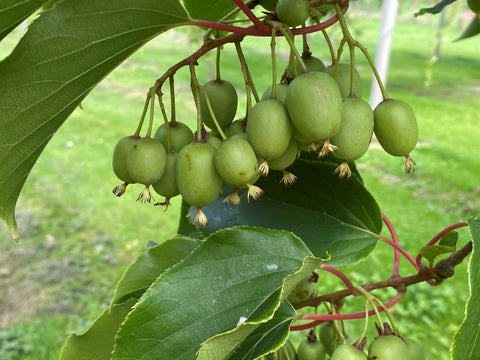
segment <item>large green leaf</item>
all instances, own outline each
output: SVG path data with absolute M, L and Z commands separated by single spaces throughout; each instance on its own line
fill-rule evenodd
M 263 355 L 267 354 L 284 344 L 290 332 L 290 326 L 295 317 L 296 313 L 292 306 L 287 302 L 283 302 L 276 311 L 272 319 L 258 325 L 250 323 L 243 324 L 234 331 L 230 333 L 220 335 L 208 340 L 201 348 L 198 355 L 197 360 L 222 360 L 226 359 L 233 360 L 253 360 L 258 358 Z
M 15 219 L 15 203 L 28 174 L 43 149 L 53 135 L 81 101 L 98 82 L 136 50 L 152 38 L 174 24 L 187 21 L 187 13 L 177 0 L 79 0 L 57 2 L 54 7 L 43 12 L 33 24 L 9 57 L 0 63 L 0 181 L 0 217 L 5 220 L 14 237 L 19 237 Z
M 271 318 L 282 300 L 282 285 L 288 275 L 296 273 L 301 267 L 305 257 L 312 256 L 310 252 L 299 238 L 288 232 L 261 228 L 238 227 L 222 230 L 210 236 L 184 260 L 161 274 L 128 316 L 117 335 L 117 340 L 112 360 L 139 358 L 144 360 L 155 359 L 193 359 L 203 342 L 213 336 L 236 329 L 241 319 L 246 318 L 248 322 L 259 323 Z M 285 282 L 285 295 L 295 285 L 291 282 Z M 302 270 L 295 275 L 302 278 Z
M 167 269 L 183 259 L 199 244 L 198 240 L 182 237 L 176 237 L 153 247 L 149 248 L 132 263 L 123 274 L 116 287 L 112 301 L 112 304 L 119 302 L 135 293 L 135 297 L 139 297 L 155 280 L 159 275 Z
M 299 160 L 288 170 L 298 176 L 297 182 L 288 188 L 280 184 L 281 172 L 273 172 L 268 176 L 259 180 L 257 184 L 266 192 L 259 200 L 247 202 L 244 195 L 239 207 L 224 206 L 222 197 L 203 209 L 209 220 L 208 226 L 201 230 L 206 236 L 222 228 L 238 225 L 246 225 L 289 230 L 303 239 L 315 256 L 324 258 L 327 251 L 331 256 L 331 264 L 337 266 L 350 265 L 363 259 L 375 248 L 382 225 L 381 213 L 378 205 L 356 176 L 341 180 L 333 172 L 337 164 L 304 160 Z M 192 207 L 189 214 L 190 221 L 195 216 L 196 208 Z
M 204 20 L 216 21 L 220 19 L 227 14 L 236 7 L 235 3 L 231 0 L 184 0 L 184 4 L 189 13 L 192 18 Z
M 119 328 L 125 317 L 132 308 L 137 299 L 130 299 L 121 304 L 115 305 L 105 310 L 102 314 L 91 326 L 87 331 L 79 335 L 73 334 L 67 339 L 61 354 L 60 360 L 110 360 L 113 349 L 115 336 Z
M 0 3 L 0 41 L 7 35 L 19 24 L 35 11 L 50 0 L 2 0 Z
M 473 252 L 471 256 L 469 267 L 469 280 L 470 296 L 467 301 L 465 318 L 454 337 L 452 352 L 452 360 L 471 360 L 480 358 L 480 250 L 480 217 L 476 217 L 469 220 L 470 230 L 472 236 L 473 246 Z

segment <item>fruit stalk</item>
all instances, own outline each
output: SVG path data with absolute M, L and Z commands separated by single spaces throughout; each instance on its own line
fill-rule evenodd
M 174 77 L 173 75 L 169 77 L 170 100 L 171 106 L 171 111 L 170 122 L 173 124 L 177 123 L 176 122 L 176 116 L 175 97 L 175 88 Z
M 169 152 L 172 150 L 172 146 L 171 133 L 170 126 L 166 112 L 164 104 L 162 98 L 163 94 L 159 95 L 157 91 L 157 95 L 159 103 L 159 104 L 163 117 L 165 125 L 165 128 L 167 140 L 166 151 Z
M 139 123 L 136 130 L 134 134 L 134 136 L 139 137 L 140 135 L 141 130 L 143 126 L 144 121 L 148 107 L 150 103 L 151 94 L 150 89 L 147 94 L 144 106 Z
M 194 142 L 202 142 L 202 127 L 203 125 L 201 117 L 200 106 L 200 99 L 199 88 L 200 86 L 197 79 L 194 66 L 196 65 L 192 62 L 189 65 L 191 80 L 190 84 L 192 93 L 194 99 L 195 105 L 197 112 L 197 130 L 195 134 Z

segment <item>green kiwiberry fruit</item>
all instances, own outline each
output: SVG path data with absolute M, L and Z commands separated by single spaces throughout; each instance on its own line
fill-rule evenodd
M 313 296 L 314 296 L 317 291 L 318 287 L 317 280 L 318 282 L 318 276 L 316 273 L 312 273 L 312 274 L 305 277 L 298 283 L 294 289 L 289 295 L 287 299 L 293 306 L 307 300 Z
M 239 138 L 225 140 L 218 149 L 215 154 L 214 160 L 216 168 L 219 174 L 225 182 L 235 188 L 239 188 L 245 186 L 253 177 L 257 175 L 258 167 L 256 154 L 250 144 L 246 140 Z
M 480 12 L 480 0 L 467 0 L 468 7 L 469 7 L 471 11 L 477 14 L 479 14 Z
M 176 176 L 177 178 L 177 183 L 180 193 L 185 201 L 191 205 L 196 206 L 198 210 L 194 222 L 206 227 L 208 221 L 204 214 L 201 212 L 200 208 L 211 203 L 217 198 L 221 191 L 223 182 L 215 167 L 214 160 L 215 148 L 207 143 L 191 143 L 183 148 L 178 155 Z
M 141 184 L 150 185 L 160 180 L 164 173 L 166 165 L 166 152 L 164 146 L 159 142 L 150 138 L 143 138 L 139 140 L 129 149 L 127 157 L 127 165 L 128 171 L 134 181 Z
M 360 98 L 354 97 L 348 97 L 343 100 L 342 113 L 342 120 L 339 132 L 332 137 L 331 142 L 340 148 L 333 155 L 344 162 L 334 171 L 338 172 L 341 178 L 345 176 L 350 177 L 351 173 L 347 162 L 359 159 L 367 151 L 372 137 L 374 125 L 374 119 L 373 112 L 369 104 Z
M 408 350 L 406 343 L 399 337 L 394 335 L 382 335 L 375 338 L 370 345 L 368 350 L 369 358 L 371 360 L 404 360 Z
M 333 78 L 328 74 L 324 72 L 308 72 L 300 75 L 291 81 L 288 87 L 286 102 L 287 109 L 294 126 L 303 139 L 302 143 L 310 143 L 329 139 L 338 132 L 342 115 L 342 98 L 337 84 Z
M 247 126 L 247 135 L 250 143 L 257 154 L 266 159 L 272 159 L 281 156 L 287 148 L 290 141 L 292 130 L 292 125 L 287 111 L 283 103 L 277 100 L 271 99 L 262 100 L 253 106 L 248 115 Z
M 224 203 L 228 204 L 237 205 L 241 202 L 237 191 L 242 188 L 248 187 L 248 199 L 252 198 L 257 199 L 264 192 L 258 187 L 253 185 L 258 176 L 258 162 L 257 157 L 253 149 L 247 140 L 243 138 L 243 134 L 237 134 L 232 138 L 225 141 L 222 144 L 217 150 L 215 154 L 214 160 L 217 171 L 225 182 L 234 188 L 234 192 L 225 198 Z
M 178 153 L 185 145 L 189 144 L 193 141 L 194 137 L 193 133 L 189 127 L 183 123 L 177 121 L 173 123 L 169 121 L 169 126 L 171 141 L 171 146 L 169 150 L 168 145 L 168 140 L 166 127 L 165 123 L 158 127 L 154 136 L 155 140 L 156 140 L 163 144 L 167 151 L 173 151 Z
M 305 65 L 307 70 L 306 72 L 317 71 L 324 71 L 325 67 L 324 63 L 318 58 L 311 55 L 306 56 L 301 57 Z M 294 63 L 294 67 L 290 66 L 287 69 L 287 75 L 292 78 L 293 78 L 305 72 L 299 62 L 297 58 L 296 58 Z
M 178 157 L 178 153 L 174 152 L 167 152 L 166 157 L 166 165 L 165 172 L 161 179 L 155 183 L 152 184 L 152 188 L 160 195 L 168 199 L 177 196 L 179 192 L 176 179 L 176 165 Z
M 346 63 L 339 63 L 337 71 L 335 75 L 335 65 L 331 65 L 324 70 L 327 74 L 328 73 L 334 77 L 338 85 L 341 92 L 343 98 L 344 98 L 350 95 L 351 73 L 351 68 L 350 64 Z M 362 96 L 362 83 L 360 75 L 356 69 L 354 71 L 354 96 L 361 98 Z
M 335 340 L 336 338 L 335 333 L 335 329 L 333 324 L 331 321 L 327 321 L 329 322 L 322 323 L 319 328 L 319 335 L 318 337 L 324 346 L 326 350 L 326 353 L 331 356 L 335 348 Z
M 330 360 L 369 360 L 365 354 L 365 353 L 349 344 L 343 344 L 339 346 L 335 349 L 335 350 L 330 358 Z
M 269 165 L 270 169 L 277 170 L 281 170 L 285 169 L 294 163 L 297 157 L 297 147 L 298 149 L 297 142 L 292 137 L 287 148 L 281 156 L 270 160 Z
M 214 149 L 218 149 L 218 147 L 222 144 L 222 140 L 215 136 L 209 135 L 207 141 L 207 143 L 211 145 Z
M 298 360 L 324 360 L 326 353 L 324 345 L 319 341 L 312 342 L 309 337 L 299 344 L 297 351 Z
M 406 156 L 415 148 L 418 138 L 418 129 L 415 115 L 411 107 L 405 102 L 401 100 L 389 99 L 380 103 L 374 110 L 374 117 L 375 123 L 374 130 L 375 134 L 383 149 L 388 153 L 394 156 Z
M 128 172 L 127 161 L 128 150 L 135 145 L 135 143 L 141 138 L 137 136 L 127 136 L 120 139 L 117 143 L 114 149 L 112 162 L 112 166 L 115 174 L 118 178 L 126 183 L 133 183 L 135 182 Z
M 233 85 L 227 81 L 221 80 L 212 80 L 203 85 L 203 91 L 200 92 L 200 110 L 203 123 L 211 129 L 217 132 L 217 127 L 216 127 L 208 107 L 204 92 L 207 94 L 211 106 L 216 119 L 222 130 L 229 126 L 232 122 L 236 114 L 238 99 L 237 93 Z
M 287 93 L 288 85 L 279 83 L 277 83 L 276 86 L 276 100 L 281 101 L 279 102 L 285 103 L 286 93 Z M 269 86 L 263 93 L 261 99 L 261 100 L 272 99 L 272 86 Z
M 260 0 L 259 2 L 262 7 L 266 10 L 272 12 L 274 12 L 277 4 L 278 0 Z
M 236 120 L 231 123 L 225 130 L 224 132 L 226 137 L 230 138 L 235 135 L 245 133 L 246 127 L 246 121 L 243 119 L 239 120 Z
M 409 338 L 404 338 L 406 344 L 408 349 L 408 355 L 405 357 L 409 360 L 425 360 L 425 356 L 423 348 L 415 341 L 413 339 Z
M 286 24 L 290 27 L 293 27 L 301 25 L 308 19 L 309 15 L 309 4 L 308 0 L 278 0 L 275 10 L 277 16 L 280 21 Z

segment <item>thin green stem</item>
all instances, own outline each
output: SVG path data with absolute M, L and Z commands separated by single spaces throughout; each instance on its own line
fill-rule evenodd
M 307 72 L 307 69 L 305 63 L 304 63 L 300 53 L 296 47 L 294 41 L 294 37 L 292 33 L 288 27 L 284 24 L 276 21 L 267 21 L 271 26 L 277 28 L 287 41 L 289 45 L 291 50 L 293 50 L 302 70 L 302 72 Z
M 366 300 L 364 308 L 365 310 L 365 316 L 364 327 L 362 331 L 361 335 L 359 338 L 359 339 L 363 339 L 366 335 L 366 334 L 368 327 L 368 323 L 369 319 L 368 312 L 369 312 L 368 307 L 369 302 L 367 301 Z
M 190 62 L 189 66 L 191 79 L 191 89 L 195 104 L 197 112 L 197 130 L 195 136 L 195 142 L 202 142 L 202 127 L 203 125 L 201 117 L 200 107 L 200 103 L 199 84 L 196 76 L 195 69 L 195 64 Z
M 164 104 L 162 99 L 163 95 L 163 94 L 157 92 L 157 96 L 158 98 L 159 104 L 163 117 L 166 131 L 167 141 L 166 151 L 169 152 L 172 150 L 171 131 L 170 126 L 166 112 Z
M 336 58 L 334 48 L 329 36 L 328 35 L 327 31 L 324 29 L 321 30 L 326 42 L 329 49 L 330 54 L 332 62 L 332 64 L 335 64 L 336 62 Z
M 271 48 L 272 70 L 272 82 L 271 97 L 272 99 L 276 99 L 276 84 L 277 80 L 276 67 L 276 29 L 274 26 L 272 29 L 272 34 L 270 46 Z
M 349 96 L 354 96 L 355 94 L 356 89 L 355 74 L 355 63 L 354 46 L 350 43 L 348 43 L 350 56 L 350 91 Z
M 387 100 L 388 96 L 386 90 L 375 66 L 374 62 L 370 56 L 366 48 L 353 38 L 351 34 L 348 29 L 345 18 L 340 5 L 336 2 L 334 5 L 338 20 L 341 26 L 344 37 L 344 39 L 348 42 L 349 46 L 354 46 L 359 48 L 366 58 L 373 72 L 382 94 L 383 100 Z
M 150 89 L 147 94 L 144 106 L 140 120 L 136 130 L 134 134 L 134 136 L 140 136 L 140 133 L 143 126 L 144 121 L 148 107 L 150 103 L 151 94 Z
M 221 47 L 217 47 L 216 52 L 216 79 L 217 81 L 221 81 L 220 63 L 221 51 Z
M 254 84 L 253 79 L 249 70 L 249 68 L 244 55 L 240 42 L 235 42 L 236 52 L 237 50 L 237 56 L 240 62 L 241 68 L 243 74 L 246 87 L 247 91 L 247 114 L 251 107 L 252 102 L 249 94 L 252 93 L 257 103 L 260 99 L 260 98 Z
M 217 120 L 214 112 L 209 98 L 203 87 L 199 85 L 199 89 L 202 93 L 206 101 L 207 106 L 213 121 L 216 127 L 218 132 L 224 141 L 227 139 L 226 135 L 225 135 L 220 126 Z
M 307 34 L 302 34 L 302 45 L 303 47 L 302 52 L 302 56 L 305 57 L 310 57 L 312 54 L 309 48 L 308 42 L 307 39 Z M 304 23 L 302 27 L 305 27 L 305 23 Z
M 379 323 L 380 324 L 384 323 L 379 312 L 376 306 L 375 307 L 375 303 L 378 299 L 360 286 L 357 288 L 360 293 L 366 297 L 367 301 L 367 303 L 370 303 L 375 314 Z M 387 310 L 385 307 L 381 308 L 385 311 Z
M 150 89 L 150 115 L 149 124 L 147 130 L 147 134 L 146 132 L 145 138 L 151 138 L 151 133 L 153 128 L 154 114 L 155 94 L 157 90 L 157 85 L 155 85 L 151 88 Z
M 175 103 L 176 105 L 175 98 L 175 90 L 174 77 L 173 75 L 169 77 L 170 100 L 171 106 L 171 113 L 170 122 L 173 124 L 177 123 L 176 122 L 176 108 Z

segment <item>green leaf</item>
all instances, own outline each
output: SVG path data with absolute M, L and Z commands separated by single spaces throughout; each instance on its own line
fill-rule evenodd
M 144 292 L 155 280 L 161 273 L 172 266 L 185 258 L 193 249 L 199 245 L 199 241 L 193 239 L 182 237 L 176 237 L 153 247 L 149 248 L 132 263 L 126 270 L 117 284 L 112 301 L 112 304 L 120 302 L 127 297 L 131 297 L 134 292 L 136 298 L 140 297 Z
M 0 4 L 0 41 L 7 35 L 19 24 L 43 5 L 49 1 L 47 0 L 3 0 Z
M 466 304 L 466 311 L 465 318 L 454 337 L 452 348 L 452 360 L 468 360 L 477 359 L 480 352 L 480 250 L 480 217 L 474 217 L 468 221 L 473 243 L 473 251 L 470 259 L 469 268 L 469 280 L 470 296 Z
M 93 87 L 131 54 L 153 37 L 168 29 L 171 25 L 186 21 L 188 16 L 178 0 L 84 0 L 80 1 L 62 1 L 44 12 L 33 22 L 28 31 L 11 54 L 0 63 L 0 189 L 0 217 L 4 219 L 14 237 L 19 238 L 15 218 L 15 205 L 22 187 L 32 167 L 48 141 Z
M 250 322 L 260 322 L 270 318 L 281 302 L 281 287 L 286 277 L 298 271 L 305 257 L 312 255 L 300 238 L 288 232 L 261 228 L 238 227 L 223 230 L 211 235 L 184 260 L 161 274 L 128 316 L 117 335 L 117 340 L 112 360 L 123 360 L 137 358 L 145 360 L 162 358 L 167 359 L 193 359 L 203 342 L 213 336 L 236 329 L 238 323 L 244 316 Z M 285 282 L 286 287 L 291 288 L 295 285 Z M 301 270 L 297 276 L 303 276 Z
M 454 41 L 457 41 L 469 38 L 474 36 L 480 33 L 480 17 L 478 14 L 476 17 L 472 19 L 472 20 L 459 38 Z
M 414 13 L 415 17 L 423 15 L 427 13 L 433 14 L 437 14 L 441 12 L 446 6 L 456 1 L 457 0 L 442 0 L 434 6 L 429 8 L 423 8 L 418 11 L 420 12 Z
M 276 311 L 272 319 L 258 325 L 247 323 L 241 325 L 234 331 L 230 333 L 220 335 L 208 340 L 201 348 L 198 355 L 197 360 L 209 360 L 213 359 L 218 360 L 239 360 L 256 359 L 277 349 L 284 344 L 290 333 L 290 326 L 296 315 L 296 313 L 292 306 L 287 302 L 283 302 Z M 236 347 L 235 348 L 235 344 L 240 344 Z
M 331 256 L 330 264 L 334 266 L 343 266 L 353 264 L 365 258 L 375 248 L 382 225 L 381 213 L 377 204 L 356 176 L 341 180 L 334 173 L 337 164 L 303 160 L 298 161 L 287 170 L 298 176 L 297 182 L 289 188 L 279 184 L 281 173 L 272 171 L 270 175 L 259 180 L 256 184 L 266 192 L 259 200 L 247 202 L 244 192 L 240 205 L 236 207 L 224 206 L 222 197 L 203 209 L 209 221 L 207 226 L 201 230 L 206 236 L 222 228 L 238 225 L 247 225 L 288 230 L 301 237 L 316 257 L 325 258 L 327 251 Z M 190 222 L 194 217 L 196 208 L 192 207 L 189 214 Z M 226 190 L 225 195 L 229 194 L 232 190 Z
M 215 21 L 219 20 L 226 15 L 236 7 L 235 3 L 231 0 L 184 0 L 184 5 L 191 17 L 196 19 L 203 20 Z
M 445 246 L 456 247 L 457 242 L 458 240 L 458 236 L 459 236 L 457 231 L 450 231 L 450 232 L 446 234 L 440 239 L 439 244 L 440 245 Z
M 105 310 L 100 317 L 95 320 L 95 321 L 87 331 L 79 335 L 73 334 L 68 337 L 62 351 L 60 360 L 109 360 L 114 347 L 114 339 L 119 327 L 128 313 L 136 302 L 136 299 L 131 299 L 121 304 L 115 305 Z

